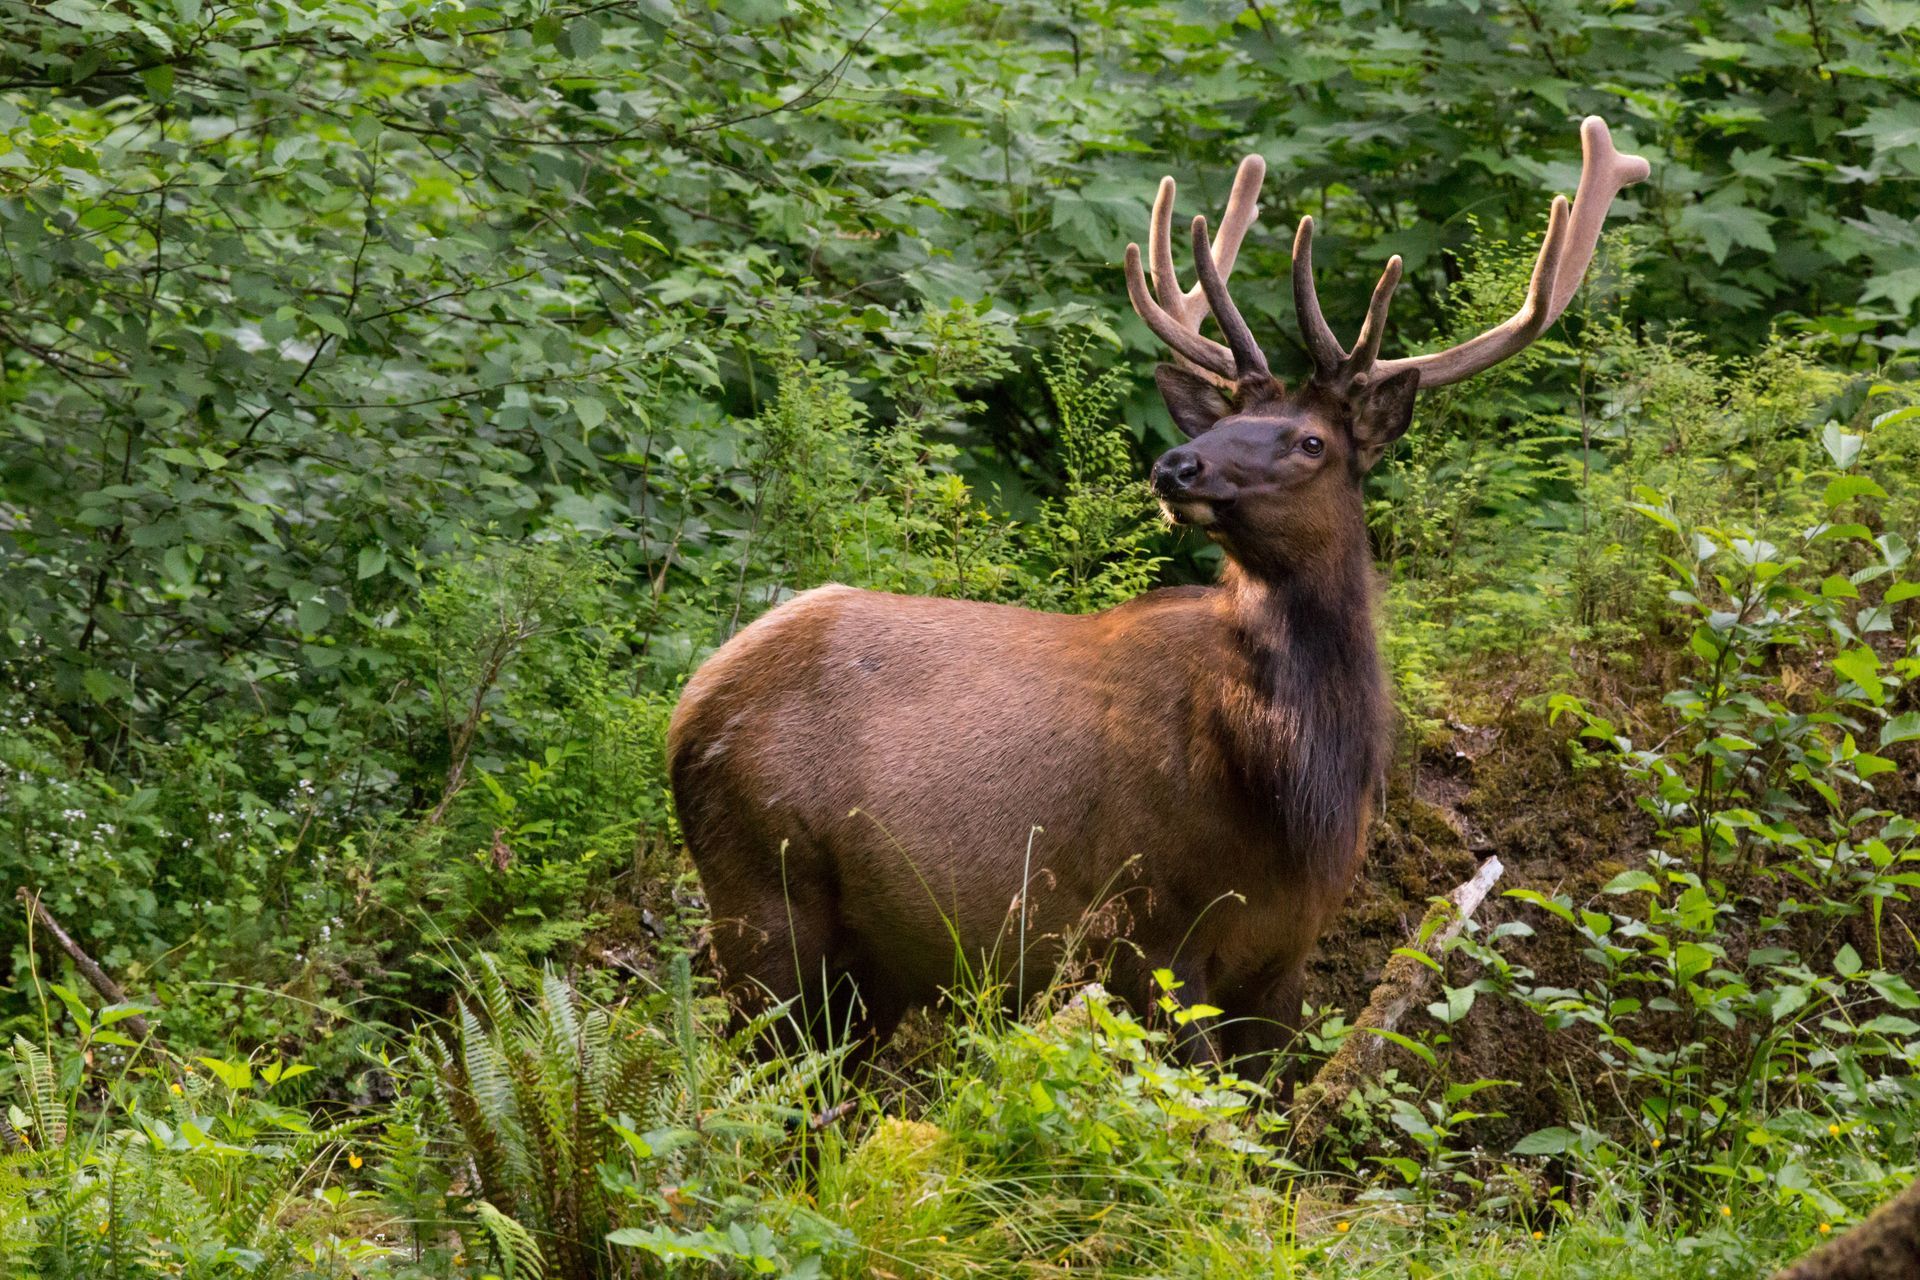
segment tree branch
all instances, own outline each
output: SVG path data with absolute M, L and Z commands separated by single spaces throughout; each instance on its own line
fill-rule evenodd
M 1424 992 L 1435 968 L 1412 955 L 1398 953 L 1387 962 L 1380 982 L 1347 1037 L 1298 1096 L 1294 1105 L 1294 1141 L 1304 1146 L 1317 1140 L 1350 1094 L 1377 1075 L 1387 1042 L 1377 1031 L 1391 1031 Z M 1496 856 L 1485 861 L 1475 875 L 1433 906 L 1421 922 L 1419 952 L 1437 962 L 1446 944 L 1457 937 L 1505 869 Z

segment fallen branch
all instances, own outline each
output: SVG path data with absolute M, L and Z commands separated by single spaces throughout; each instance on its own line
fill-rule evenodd
M 1860 1224 L 1777 1274 L 1773 1280 L 1880 1280 L 1884 1278 L 1920 1276 L 1920 1181 L 1916 1181 L 1905 1192 L 1884 1204 Z
M 16 898 L 26 905 L 41 927 L 51 934 L 70 958 L 79 972 L 110 1006 L 128 1003 L 126 993 L 81 947 L 67 932 L 45 906 L 39 895 L 22 886 L 16 890 Z M 127 1030 L 137 1039 L 144 1042 L 153 1039 L 153 1027 L 143 1015 L 132 1014 L 124 1019 Z
M 1424 993 L 1435 967 L 1412 954 L 1396 954 L 1389 960 L 1365 1010 L 1357 1018 L 1350 1033 L 1296 1099 L 1293 1110 L 1294 1141 L 1304 1146 L 1317 1140 L 1350 1094 L 1377 1075 L 1387 1040 L 1376 1032 L 1391 1031 Z M 1430 908 L 1418 932 L 1420 954 L 1437 962 L 1445 945 L 1458 935 L 1505 869 L 1497 857 L 1487 859 L 1472 877 Z

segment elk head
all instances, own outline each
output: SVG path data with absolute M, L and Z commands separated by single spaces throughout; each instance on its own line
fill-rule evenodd
M 1136 244 L 1126 248 L 1127 285 L 1134 308 L 1178 360 L 1156 367 L 1155 377 L 1174 421 L 1191 441 L 1164 454 L 1152 469 L 1152 486 L 1171 519 L 1203 528 L 1244 566 L 1280 569 L 1309 561 L 1331 542 L 1360 529 L 1362 478 L 1409 425 L 1417 391 L 1463 380 L 1525 349 L 1564 312 L 1591 261 L 1607 212 L 1619 190 L 1648 176 L 1646 160 L 1616 152 L 1604 121 L 1590 116 L 1582 124 L 1583 166 L 1574 202 L 1555 196 L 1524 302 L 1509 320 L 1457 346 L 1423 356 L 1378 359 L 1389 304 L 1403 267 L 1397 254 L 1384 267 L 1352 350 L 1342 347 L 1321 313 L 1312 271 L 1313 218 L 1301 218 L 1293 246 L 1292 281 L 1296 314 L 1314 371 L 1291 392 L 1273 374 L 1226 287 L 1242 239 L 1255 220 L 1265 162 L 1253 155 L 1242 161 L 1215 241 L 1204 216 L 1194 218 L 1191 233 L 1198 285 L 1186 291 L 1176 279 L 1171 244 L 1174 181 L 1163 178 L 1154 205 L 1149 236 L 1150 292 Z M 1225 344 L 1200 335 L 1200 324 L 1211 313 Z

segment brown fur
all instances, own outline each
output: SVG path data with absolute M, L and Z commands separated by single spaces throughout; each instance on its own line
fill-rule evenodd
M 1168 504 L 1204 516 L 1231 563 L 1218 586 L 1159 590 L 1100 614 L 1068 617 L 994 605 L 820 587 L 782 605 L 726 643 L 691 679 L 672 722 L 669 759 L 683 830 L 707 892 L 729 992 L 740 1001 L 801 997 L 819 1029 L 888 1035 L 901 1013 L 971 974 L 1011 981 L 1025 912 L 1027 986 L 1043 983 L 1090 912 L 1123 924 L 1127 939 L 1111 953 L 1117 990 L 1150 1008 L 1153 968 L 1172 968 L 1184 983 L 1180 998 L 1226 1009 L 1217 1042 L 1193 1041 L 1192 1050 L 1264 1058 L 1290 1038 L 1300 1011 L 1304 966 L 1315 941 L 1340 907 L 1360 860 L 1370 796 L 1383 767 L 1389 710 L 1372 631 L 1372 580 L 1359 485 L 1368 452 L 1406 426 L 1397 409 L 1383 427 L 1366 410 L 1260 385 L 1239 397 L 1247 403 L 1156 466 L 1157 488 L 1171 459 L 1193 456 L 1203 474 Z M 859 1007 L 817 999 L 846 978 L 858 988 Z

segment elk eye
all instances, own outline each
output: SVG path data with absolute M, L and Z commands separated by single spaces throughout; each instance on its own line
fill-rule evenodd
M 1307 436 L 1300 442 L 1300 448 L 1310 456 L 1317 457 L 1322 454 L 1324 446 L 1322 439 L 1316 436 Z

